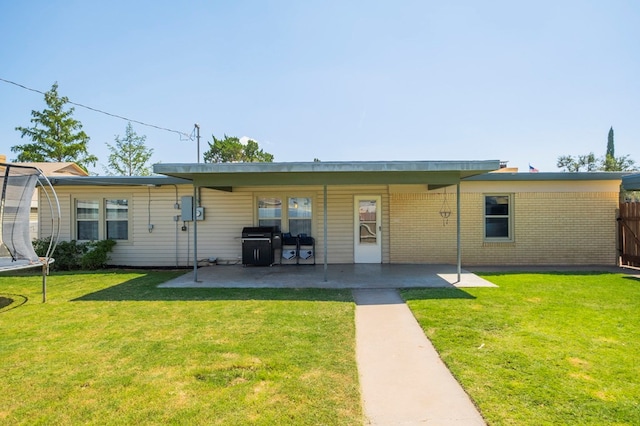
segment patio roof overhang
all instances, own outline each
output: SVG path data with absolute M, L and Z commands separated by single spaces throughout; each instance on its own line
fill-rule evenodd
M 426 184 L 431 189 L 458 184 L 462 179 L 500 169 L 500 160 L 484 160 L 482 161 L 387 161 L 365 162 L 302 162 L 280 163 L 184 163 L 169 164 L 161 163 L 153 165 L 154 173 L 193 181 L 194 186 L 230 190 L 235 186 L 296 185 L 340 185 L 363 184 Z

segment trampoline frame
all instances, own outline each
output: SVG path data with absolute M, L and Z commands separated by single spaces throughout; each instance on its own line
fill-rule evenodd
M 3 170 L 4 177 L 3 186 L 0 199 L 0 221 L 4 220 L 4 207 L 6 199 L 6 191 L 7 181 L 11 168 L 26 169 L 33 170 L 37 178 L 34 191 L 40 190 L 39 194 L 44 196 L 38 196 L 38 225 L 41 230 L 42 228 L 40 221 L 42 217 L 41 210 L 43 207 L 43 198 L 46 198 L 50 213 L 51 219 L 51 233 L 46 253 L 36 261 L 25 259 L 16 259 L 13 257 L 0 257 L 0 273 L 19 270 L 42 267 L 42 285 L 43 303 L 46 302 L 47 278 L 49 274 L 50 265 L 54 262 L 53 254 L 59 241 L 61 217 L 61 211 L 58 197 L 51 182 L 39 168 L 32 166 L 4 163 L 0 163 L 0 170 Z M 27 242 L 31 244 L 32 240 Z

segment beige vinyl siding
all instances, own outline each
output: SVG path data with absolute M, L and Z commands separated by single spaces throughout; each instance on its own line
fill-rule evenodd
M 182 222 L 175 222 L 173 218 L 181 212 L 174 208 L 176 201 L 176 191 L 174 186 L 156 187 L 133 186 L 125 187 L 86 187 L 58 186 L 56 190 L 61 210 L 60 239 L 64 241 L 75 239 L 75 199 L 125 198 L 129 199 L 129 239 L 125 241 L 118 241 L 111 255 L 110 264 L 130 266 L 170 266 L 187 266 L 187 257 L 185 252 L 191 229 L 188 233 L 179 230 L 176 237 L 176 225 L 182 226 Z M 40 235 L 49 235 L 51 221 L 48 210 L 40 208 Z M 178 194 L 178 203 L 182 195 L 193 195 L 192 186 L 180 186 Z M 148 228 L 149 219 L 154 226 L 151 233 Z
M 129 199 L 129 241 L 118 241 L 111 255 L 110 264 L 128 266 L 143 266 L 185 267 L 193 265 L 193 222 L 174 221 L 175 216 L 180 215 L 182 210 L 174 208 L 176 202 L 181 203 L 181 196 L 193 196 L 193 188 L 189 185 L 179 185 L 177 196 L 174 185 L 157 187 L 79 187 L 63 186 L 56 188 L 61 207 L 61 240 L 75 239 L 75 200 L 108 197 L 125 197 Z M 316 262 L 324 263 L 324 247 L 323 186 L 283 187 L 260 187 L 234 188 L 233 193 L 204 188 L 200 191 L 201 203 L 205 210 L 205 219 L 197 222 L 198 244 L 198 260 L 217 258 L 220 263 L 241 263 L 241 233 L 243 226 L 257 226 L 256 198 L 261 195 L 275 194 L 283 196 L 300 196 L 311 197 L 313 205 L 312 235 L 316 240 Z M 388 204 L 389 200 L 386 186 L 328 186 L 328 259 L 329 263 L 352 263 L 353 259 L 354 195 L 382 195 L 383 262 L 389 262 Z M 42 216 L 41 233 L 47 218 Z M 153 224 L 153 230 L 149 233 L 149 223 Z M 180 230 L 184 224 L 188 231 Z
M 344 186 L 335 185 L 327 187 L 327 234 L 328 242 L 327 247 L 328 263 L 353 263 L 354 255 L 353 251 L 354 243 L 354 195 L 382 195 L 382 258 L 384 263 L 389 262 L 389 246 L 388 225 L 389 221 L 388 202 L 388 189 L 385 185 L 373 186 L 360 185 L 356 186 Z M 282 187 L 254 187 L 240 188 L 235 191 L 251 193 L 253 202 L 252 210 L 254 214 L 253 221 L 247 225 L 257 225 L 257 209 L 254 203 L 258 196 L 280 195 L 284 197 L 293 196 L 308 196 L 312 198 L 313 206 L 313 217 L 312 234 L 316 241 L 316 263 L 324 263 L 324 190 L 322 186 L 284 186 Z
M 328 241 L 327 245 L 328 263 L 353 263 L 354 259 L 354 195 L 380 195 L 382 204 L 382 263 L 389 263 L 389 235 L 388 191 L 386 186 L 328 186 L 327 191 L 327 235 Z M 319 231 L 317 241 L 321 242 L 318 246 L 320 250 L 324 250 L 324 241 L 323 192 L 321 189 L 319 196 L 317 220 Z M 318 253 L 318 261 L 324 261 L 324 253 Z
M 129 202 L 129 241 L 118 241 L 111 257 L 110 263 L 114 265 L 143 266 L 172 266 L 185 267 L 193 264 L 188 249 L 192 240 L 192 231 L 189 223 L 187 232 L 180 230 L 183 224 L 181 220 L 176 221 L 175 217 L 181 215 L 181 210 L 175 208 L 176 203 L 181 203 L 181 196 L 193 196 L 192 186 L 179 186 L 177 194 L 175 186 L 164 186 L 160 187 L 136 187 L 110 188 L 102 194 L 118 196 L 130 194 L 132 198 Z M 153 225 L 153 229 L 149 232 L 149 224 Z
M 198 259 L 206 259 L 214 257 L 222 263 L 240 263 L 242 254 L 241 247 L 241 239 L 242 227 L 253 226 L 253 199 L 251 193 L 242 191 L 226 192 L 203 188 L 201 192 L 201 203 L 205 210 L 205 219 L 197 223 L 198 231 Z
M 53 227 L 58 225 L 52 221 L 51 212 L 48 201 L 44 201 L 47 197 L 40 197 L 43 201 L 38 208 L 38 238 L 47 238 L 51 236 Z M 69 217 L 69 199 L 70 195 L 61 190 L 61 188 L 57 188 L 56 191 L 60 207 L 60 213 L 61 217 L 60 226 L 60 231 L 61 239 L 66 240 L 70 238 L 62 238 L 62 236 L 68 236 L 70 232 L 69 225 L 69 221 L 64 219 Z

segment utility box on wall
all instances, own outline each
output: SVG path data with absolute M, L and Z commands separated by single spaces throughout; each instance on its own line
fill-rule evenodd
M 193 196 L 181 196 L 181 220 L 186 222 L 187 221 L 193 221 Z M 204 219 L 204 207 L 196 207 L 196 219 L 199 221 Z

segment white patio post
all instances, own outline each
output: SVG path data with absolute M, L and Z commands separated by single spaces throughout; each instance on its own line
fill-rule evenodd
M 324 278 L 324 282 L 327 282 L 327 278 L 328 260 L 327 261 L 328 254 L 328 250 L 327 245 L 328 247 L 327 234 L 328 236 L 327 225 L 328 222 L 327 217 L 327 213 L 328 209 L 327 204 L 327 186 L 325 183 L 324 188 L 324 206 L 323 210 L 324 218 L 323 217 L 324 223 Z
M 457 229 L 457 283 L 460 283 L 461 279 L 461 212 L 460 205 L 461 207 L 460 192 L 460 182 L 458 182 L 456 189 L 457 190 L 456 195 L 457 221 L 456 219 Z
M 198 193 L 198 187 L 194 182 L 194 199 L 192 205 L 192 214 L 194 234 L 193 240 L 193 252 L 194 282 L 198 282 L 198 271 L 197 250 L 197 215 L 196 217 L 198 201 L 197 197 Z

